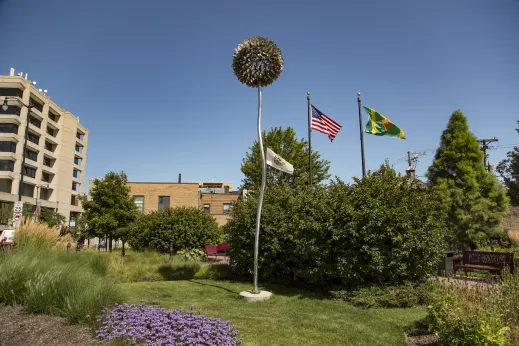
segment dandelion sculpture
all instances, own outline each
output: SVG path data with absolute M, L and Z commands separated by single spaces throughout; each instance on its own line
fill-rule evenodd
M 251 37 L 238 45 L 233 55 L 233 62 L 232 66 L 235 74 L 239 81 L 250 87 L 258 88 L 258 118 L 257 122 L 258 140 L 261 154 L 262 164 L 262 177 L 257 211 L 254 253 L 254 287 L 251 293 L 250 300 L 258 300 L 261 293 L 258 287 L 258 260 L 259 242 L 260 222 L 263 198 L 266 180 L 266 163 L 261 131 L 262 103 L 262 88 L 272 84 L 279 76 L 283 69 L 283 58 L 280 48 L 272 41 L 264 37 Z M 263 291 L 267 294 L 260 299 L 268 299 L 271 293 Z M 247 295 L 241 295 L 247 299 Z

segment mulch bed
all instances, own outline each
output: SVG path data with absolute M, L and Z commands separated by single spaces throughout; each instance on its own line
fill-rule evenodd
M 13 307 L 0 305 L 0 346 L 25 346 L 29 345 L 34 346 L 38 345 L 47 346 L 62 346 L 85 345 L 91 345 L 93 340 L 93 333 L 91 329 L 84 325 L 72 325 L 64 318 L 55 316 L 31 314 L 24 312 L 23 308 L 17 306 Z

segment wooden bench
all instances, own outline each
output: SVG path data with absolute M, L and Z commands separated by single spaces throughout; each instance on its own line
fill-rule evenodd
M 457 269 L 464 269 L 466 277 L 467 275 L 467 269 L 482 270 L 493 272 L 497 272 L 501 276 L 503 269 L 507 266 L 512 274 L 514 269 L 513 253 L 499 252 L 490 252 L 468 251 L 463 251 L 463 264 L 454 264 L 454 275 Z

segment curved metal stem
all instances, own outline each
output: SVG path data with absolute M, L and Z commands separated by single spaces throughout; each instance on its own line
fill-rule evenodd
M 254 290 L 251 292 L 257 294 L 261 292 L 258 288 L 258 262 L 259 242 L 260 224 L 262 205 L 266 180 L 266 163 L 261 130 L 262 102 L 262 90 L 261 85 L 258 89 L 258 120 L 257 125 L 258 135 L 258 139 L 262 162 L 262 177 L 256 219 L 255 246 L 254 244 Z

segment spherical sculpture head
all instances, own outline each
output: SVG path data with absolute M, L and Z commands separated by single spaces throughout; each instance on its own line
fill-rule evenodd
M 233 69 L 235 74 L 239 81 L 250 87 L 263 87 L 272 84 L 279 76 L 283 69 L 283 58 L 280 48 L 272 41 L 264 37 L 251 37 L 238 45 L 233 54 Z

